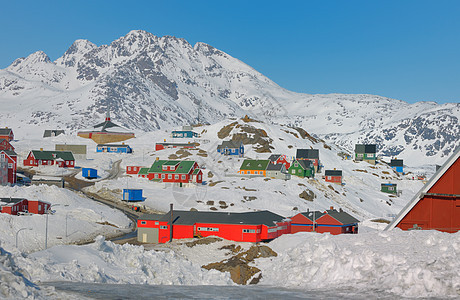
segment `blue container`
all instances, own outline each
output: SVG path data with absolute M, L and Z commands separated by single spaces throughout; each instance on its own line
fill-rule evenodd
M 142 189 L 123 189 L 123 200 L 126 201 L 142 201 L 146 200 L 142 197 Z
M 91 179 L 97 178 L 97 171 L 96 169 L 88 168 L 82 168 L 82 175 L 84 178 Z

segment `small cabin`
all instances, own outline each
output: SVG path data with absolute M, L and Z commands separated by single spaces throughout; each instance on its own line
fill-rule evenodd
M 142 195 L 142 189 L 123 189 L 123 201 L 143 201 L 145 200 Z
M 182 130 L 176 130 L 172 131 L 171 136 L 171 137 L 176 138 L 196 138 L 200 135 L 192 130 L 194 128 L 191 126 L 184 126 L 183 125 Z
M 389 183 L 382 183 L 381 186 L 381 192 L 383 192 L 393 194 L 397 194 L 397 184 Z
M 397 173 L 403 174 L 403 160 L 401 159 L 392 159 L 390 163 L 390 167 L 394 169 Z
M 341 184 L 342 182 L 342 170 L 326 170 L 325 173 L 325 181 L 328 182 L 337 183 Z
M 371 164 L 375 165 L 376 163 L 376 144 L 356 144 L 355 147 L 355 160 L 358 161 L 365 161 Z
M 94 179 L 98 177 L 97 174 L 97 170 L 92 168 L 82 168 L 82 177 L 89 179 Z
M 131 153 L 133 152 L 132 148 L 128 145 L 124 144 L 117 145 L 111 144 L 98 144 L 97 147 L 96 152 L 116 153 Z
M 244 154 L 244 146 L 242 142 L 240 141 L 235 141 L 231 140 L 229 141 L 223 141 L 222 144 L 218 145 L 217 148 L 217 152 L 223 155 L 230 156 L 228 155 L 242 157 Z

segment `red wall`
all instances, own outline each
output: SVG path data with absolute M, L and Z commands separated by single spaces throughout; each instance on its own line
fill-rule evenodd
M 341 183 L 342 181 L 342 177 L 340 176 L 325 176 L 325 180 L 326 182 Z M 330 179 L 327 178 L 330 177 Z
M 415 224 L 423 229 L 433 229 L 448 232 L 456 232 L 460 230 L 460 198 L 456 195 L 460 195 L 460 160 L 458 158 L 451 166 L 429 190 L 428 193 L 441 194 L 447 194 L 447 196 L 437 195 L 425 195 L 400 222 L 397 226 L 404 230 L 412 228 Z
M 139 170 L 140 170 L 141 166 L 127 166 L 126 169 L 126 174 L 138 174 Z M 130 170 L 128 169 L 129 167 L 130 169 Z

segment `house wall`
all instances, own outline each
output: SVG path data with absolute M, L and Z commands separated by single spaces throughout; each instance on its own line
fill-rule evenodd
M 45 213 L 50 206 L 50 204 L 39 200 L 28 200 L 28 206 L 29 212 L 36 214 L 45 214 Z
M 126 169 L 126 174 L 138 174 L 139 170 L 143 167 L 139 166 L 127 166 Z
M 325 179 L 326 182 L 338 183 L 342 183 L 342 177 L 340 176 L 326 176 Z
M 266 175 L 266 170 L 240 170 L 239 172 L 238 170 L 238 174 L 257 175 L 267 176 Z

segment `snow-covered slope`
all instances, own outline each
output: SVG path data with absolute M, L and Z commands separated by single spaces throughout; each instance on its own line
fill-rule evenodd
M 394 155 L 415 161 L 422 159 L 431 162 L 440 162 L 459 145 L 460 125 L 460 104 L 418 103 L 414 104 L 372 95 L 312 95 L 293 93 L 282 88 L 249 66 L 225 53 L 204 43 L 198 43 L 193 46 L 183 39 L 169 36 L 159 37 L 144 31 L 132 31 L 108 45 L 97 46 L 86 40 L 76 40 L 63 56 L 52 62 L 46 54 L 40 51 L 16 60 L 7 68 L 0 71 L 0 125 L 14 128 L 19 139 L 32 134 L 34 126 L 60 128 L 73 131 L 93 125 L 101 120 L 108 108 L 112 113 L 112 117 L 122 125 L 134 130 L 147 131 L 200 122 L 212 123 L 230 116 L 242 117 L 245 113 L 270 122 L 300 126 L 310 132 L 351 149 L 356 142 L 378 143 L 380 154 Z

